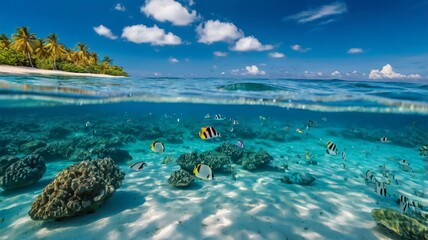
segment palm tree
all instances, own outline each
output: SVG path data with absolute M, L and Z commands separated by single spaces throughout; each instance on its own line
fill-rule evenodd
M 107 65 L 107 66 L 111 65 L 113 61 L 110 57 L 106 56 L 104 56 L 102 63 Z
M 47 57 L 48 55 L 48 53 L 45 47 L 45 41 L 42 39 L 37 39 L 34 44 L 34 52 L 36 57 L 40 59 L 43 59 Z
M 46 46 L 47 51 L 53 58 L 54 63 L 53 66 L 53 70 L 57 69 L 56 62 L 57 58 L 59 57 L 66 52 L 64 45 L 63 45 L 58 42 L 58 38 L 56 34 L 52 33 L 47 38 L 48 43 Z
M 21 52 L 27 56 L 30 63 L 31 67 L 34 67 L 32 63 L 31 57 L 31 53 L 33 52 L 34 43 L 36 38 L 34 33 L 29 33 L 29 31 L 28 27 L 24 26 L 23 27 L 17 28 L 17 33 L 13 35 L 13 41 L 12 46 L 14 47 L 17 52 Z
M 89 57 L 88 48 L 86 44 L 82 43 L 77 43 L 76 48 L 79 50 L 76 53 L 77 59 L 81 65 L 87 62 Z
M 76 65 L 77 61 L 76 52 L 75 53 L 72 49 L 65 47 L 65 52 L 61 55 L 61 59 L 71 62 L 75 63 Z
M 1 34 L 0 37 L 0 48 L 8 48 L 10 44 L 11 44 L 9 39 L 6 34 Z
M 98 61 L 98 57 L 97 53 L 93 52 L 89 53 L 88 63 L 92 65 L 92 64 L 96 64 Z

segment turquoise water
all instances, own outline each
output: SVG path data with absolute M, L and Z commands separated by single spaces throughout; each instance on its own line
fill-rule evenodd
M 341 81 L 337 80 L 236 79 L 124 78 L 67 78 L 32 76 L 0 76 L 0 160 L 12 156 L 23 157 L 33 154 L 45 146 L 60 144 L 64 147 L 55 154 L 45 155 L 46 172 L 40 180 L 31 185 L 12 190 L 0 191 L 0 239 L 69 239 L 77 237 L 85 239 L 360 239 L 387 239 L 396 237 L 376 224 L 370 214 L 371 209 L 386 207 L 401 211 L 396 199 L 403 194 L 423 206 L 407 213 L 416 215 L 428 205 L 427 188 L 428 159 L 420 155 L 419 148 L 428 143 L 428 84 L 422 82 L 406 83 Z M 127 151 L 132 158 L 117 160 L 116 163 L 125 174 L 121 187 L 94 213 L 58 221 L 33 221 L 28 215 L 32 202 L 63 168 L 82 160 L 82 151 L 95 160 L 99 148 L 114 148 Z M 187 188 L 176 188 L 169 185 L 167 180 L 172 172 L 180 169 L 179 164 L 163 162 L 166 156 L 176 160 L 183 154 L 195 151 L 201 153 L 214 149 L 224 142 L 235 145 L 238 140 L 244 141 L 246 151 L 266 150 L 273 158 L 269 165 L 250 170 L 235 162 L 214 171 L 215 177 L 211 182 L 197 179 Z M 381 196 L 375 192 L 373 184 L 365 180 L 366 170 L 371 170 L 379 181 L 389 181 L 384 172 L 396 177 L 387 187 L 388 196 Z M 317 179 L 308 186 L 284 183 L 280 179 L 293 172 L 308 173 Z M 197 134 L 203 126 L 213 126 L 222 137 L 203 141 Z M 155 153 L 150 150 L 150 145 L 155 139 L 165 144 L 165 153 Z M 339 151 L 337 155 L 326 154 L 327 141 L 335 142 Z M 128 167 L 139 160 L 147 163 L 143 170 L 136 171 Z M 410 163 L 411 169 L 405 169 L 399 164 L 403 159 Z M 217 113 L 227 118 L 222 121 L 213 120 Z M 316 123 L 308 128 L 309 119 Z M 381 137 L 386 137 L 389 141 L 381 142 Z

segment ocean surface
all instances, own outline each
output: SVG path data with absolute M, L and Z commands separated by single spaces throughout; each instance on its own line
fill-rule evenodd
M 377 224 L 371 216 L 371 210 L 377 208 L 390 208 L 402 212 L 398 199 L 402 194 L 420 205 L 405 212 L 410 216 L 426 211 L 428 204 L 428 160 L 419 149 L 428 143 L 428 82 L 382 82 L 327 80 L 273 79 L 159 78 L 86 78 L 0 75 L 0 167 L 11 157 L 22 158 L 40 152 L 48 146 L 57 146 L 57 152 L 47 154 L 45 158 L 46 170 L 41 179 L 31 185 L 9 190 L 0 189 L 0 239 L 285 239 L 399 239 L 396 235 Z M 93 213 L 54 221 L 33 221 L 28 214 L 35 199 L 60 171 L 87 158 L 96 159 L 100 157 L 98 149 L 113 149 L 126 150 L 130 156 L 114 161 L 125 174 L 122 186 Z M 195 152 L 199 154 L 214 150 L 222 144 L 237 145 L 238 141 L 244 144 L 242 151 L 256 152 L 263 150 L 272 157 L 269 164 L 245 168 L 240 162 L 231 162 L 214 170 L 214 180 L 195 179 L 187 188 L 171 186 L 168 182 L 171 173 L 180 169 L 176 161 L 183 154 Z M 288 184 L 282 180 L 294 173 L 310 174 L 316 180 L 308 185 Z M 203 141 L 199 135 L 201 127 L 214 127 L 221 136 Z M 377 191 L 376 184 L 367 174 L 369 169 L 378 182 L 386 183 L 387 195 Z M 155 141 L 163 142 L 164 152 L 153 152 L 150 145 Z M 130 169 L 132 163 L 146 162 L 142 170 Z M 329 152 L 329 141 L 335 145 L 335 152 Z

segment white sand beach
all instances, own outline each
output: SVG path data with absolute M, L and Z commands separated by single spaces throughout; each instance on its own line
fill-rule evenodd
M 47 70 L 28 67 L 17 66 L 1 65 L 0 66 L 0 74 L 22 75 L 41 75 L 60 76 L 91 77 L 115 78 L 123 78 L 123 76 L 117 76 L 102 74 L 82 73 L 78 73 L 68 72 L 57 70 Z

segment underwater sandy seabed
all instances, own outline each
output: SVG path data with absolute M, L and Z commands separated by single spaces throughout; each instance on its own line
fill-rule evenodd
M 404 193 L 413 197 L 415 192 L 426 193 L 428 161 L 419 155 L 418 148 L 427 142 L 428 123 L 427 116 L 417 115 L 358 113 L 327 113 L 259 106 L 128 103 L 117 104 L 40 108 L 0 109 L 1 138 L 26 141 L 40 139 L 47 143 L 63 141 L 73 146 L 76 139 L 95 138 L 121 139 L 112 143 L 114 147 L 128 151 L 133 159 L 116 163 L 126 175 L 121 187 L 94 213 L 57 221 L 33 221 L 28 215 L 32 202 L 63 168 L 78 162 L 74 153 L 63 159 L 45 160 L 47 170 L 41 179 L 33 185 L 10 191 L 0 191 L 0 219 L 5 218 L 0 224 L 0 239 L 249 239 L 392 239 L 397 238 L 377 225 L 370 213 L 373 208 L 387 207 L 399 210 L 395 197 L 381 197 L 374 190 L 374 186 L 365 181 L 364 174 L 368 169 L 380 176 L 381 169 L 385 168 L 399 177 L 399 183 L 389 185 L 389 192 Z M 235 144 L 239 138 L 245 143 L 245 148 L 257 151 L 261 148 L 269 153 L 274 159 L 270 164 L 273 168 L 250 171 L 234 165 L 236 173 L 234 178 L 229 172 L 215 172 L 215 178 L 211 181 L 196 180 L 187 188 L 176 188 L 167 183 L 171 172 L 181 169 L 176 163 L 162 164 L 166 155 L 177 159 L 181 154 L 195 151 L 199 153 L 215 148 L 224 142 Z M 310 186 L 286 184 L 279 180 L 289 172 L 303 172 L 312 174 L 316 179 Z M 202 126 L 214 126 L 222 138 L 203 141 L 197 135 Z M 346 160 L 340 154 L 332 156 L 325 153 L 327 141 L 335 142 L 340 152 L 346 151 Z M 150 152 L 150 145 L 155 139 L 165 143 L 165 153 Z M 130 164 L 143 160 L 147 165 L 140 171 L 129 169 Z M 405 172 L 397 162 L 404 159 L 411 163 L 412 172 Z M 55 136 L 52 131 L 58 128 L 66 128 L 64 135 Z M 221 114 L 228 119 L 217 122 L 211 118 L 216 114 Z M 93 123 L 93 131 L 84 128 L 87 120 Z M 315 126 L 305 129 L 309 120 L 316 121 Z M 380 142 L 380 137 L 387 137 L 391 142 Z M 317 161 L 316 165 L 308 163 L 307 152 L 312 161 Z M 229 118 L 239 121 L 239 125 L 233 125 Z M 129 134 L 130 142 L 122 141 Z M 418 201 L 427 202 L 426 195 Z M 209 112 L 211 119 L 203 118 Z M 303 133 L 295 132 L 298 127 Z M 20 157 L 26 155 L 18 151 Z

